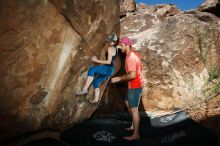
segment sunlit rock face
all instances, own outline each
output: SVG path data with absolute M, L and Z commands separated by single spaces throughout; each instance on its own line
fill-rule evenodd
M 135 12 L 131 13 L 129 13 L 125 18 L 124 16 L 121 20 L 121 35 L 124 36 L 135 34 L 136 34 L 139 32 L 141 32 L 155 26 L 156 25 L 162 22 L 166 17 L 175 15 L 176 14 L 180 13 L 180 11 L 173 5 L 164 5 L 150 6 L 142 4 L 138 5 L 137 4 L 137 9 Z
M 135 11 L 136 9 L 136 4 L 135 0 L 120 0 L 120 15 L 121 17 L 126 15 L 126 13 Z
M 145 86 L 143 91 L 142 102 L 145 110 L 149 116 L 157 116 L 181 109 L 189 112 L 194 119 L 206 122 L 206 120 L 213 118 L 220 114 L 220 108 L 219 104 L 220 98 L 218 94 L 220 90 L 220 84 L 219 80 L 220 74 L 220 44 L 219 46 L 220 38 L 220 21 L 218 17 L 210 13 L 195 11 L 197 10 L 181 12 L 172 5 L 158 5 L 154 6 L 142 5 L 137 5 L 137 11 L 121 19 L 121 36 L 127 36 L 133 40 L 133 49 L 137 51 L 141 54 L 142 58 Z M 220 131 L 217 124 L 220 120 L 216 120 L 214 123 L 210 122 L 216 131 Z M 109 93 L 121 92 L 114 88 L 114 90 Z
M 105 53 L 105 37 L 112 31 L 119 32 L 119 4 L 118 0 L 58 0 L 59 1 L 51 0 L 22 0 L 18 1 L 10 0 L 5 1 L 0 0 L 0 46 L 1 50 L 0 59 L 0 96 L 1 100 L 0 105 L 0 139 L 21 134 L 25 132 L 47 128 L 52 128 L 61 130 L 86 119 L 91 116 L 97 105 L 91 105 L 83 96 L 75 96 L 75 92 L 82 88 L 85 82 L 86 72 L 92 64 L 90 58 L 95 55 L 103 58 Z M 89 91 L 88 97 L 93 96 L 93 92 Z M 106 83 L 101 88 L 101 94 L 104 90 Z
M 219 17 L 220 17 L 220 0 L 206 0 L 205 3 L 202 4 L 198 9 L 199 11 L 208 12 L 214 14 Z

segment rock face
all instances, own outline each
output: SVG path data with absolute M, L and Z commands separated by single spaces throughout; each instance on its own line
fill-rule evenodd
M 0 139 L 2 139 L 29 131 L 37 130 L 45 128 L 52 128 L 61 130 L 71 125 L 79 122 L 89 117 L 97 107 L 88 103 L 84 97 L 75 96 L 73 93 L 83 87 L 84 81 L 86 76 L 86 72 L 92 63 L 89 59 L 93 56 L 104 57 L 105 51 L 104 38 L 112 31 L 119 32 L 119 2 L 116 0 L 91 0 L 87 1 L 75 0 L 52 0 L 48 1 L 32 0 L 24 0 L 18 1 L 10 0 L 6 1 L 0 0 L 0 46 L 1 50 L 0 59 L 0 96 L 1 100 L 0 107 Z M 93 96 L 91 90 L 88 96 Z M 102 87 L 102 93 L 106 83 Z
M 149 6 L 142 4 L 141 5 L 137 5 L 137 11 L 133 12 L 135 13 L 129 13 L 131 14 L 121 19 L 121 34 L 122 36 L 126 36 L 138 33 L 148 29 L 162 22 L 166 17 L 175 15 L 176 14 L 180 13 L 180 12 L 175 6 L 171 5 L 165 5 Z
M 193 118 L 199 121 L 205 121 L 212 118 L 215 120 L 220 113 L 220 107 L 219 103 L 220 99 L 218 95 L 220 91 L 220 37 L 220 19 L 214 15 L 210 13 L 195 11 L 180 12 L 172 5 L 157 5 L 155 6 L 139 5 L 134 13 L 132 13 L 121 19 L 121 36 L 126 36 L 132 39 L 134 44 L 134 50 L 138 51 L 141 54 L 142 58 L 144 73 L 145 85 L 142 98 L 142 102 L 144 109 L 149 115 L 155 116 L 181 109 L 189 112 Z M 218 127 L 219 119 L 211 124 L 218 133 L 220 131 Z M 115 89 L 109 93 L 122 91 Z
M 199 11 L 212 13 L 219 17 L 220 17 L 220 0 L 206 0 L 206 2 L 201 5 L 198 9 Z
M 122 16 L 126 15 L 127 12 L 132 12 L 136 10 L 136 4 L 134 0 L 120 0 L 120 16 Z

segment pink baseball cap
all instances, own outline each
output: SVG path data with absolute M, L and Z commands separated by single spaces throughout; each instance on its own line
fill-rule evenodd
M 132 46 L 132 42 L 129 38 L 125 37 L 122 37 L 120 40 L 119 44 L 123 44 L 127 45 Z

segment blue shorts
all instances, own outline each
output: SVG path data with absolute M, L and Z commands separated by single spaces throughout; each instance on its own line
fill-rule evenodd
M 142 94 L 142 88 L 136 88 L 132 89 L 128 89 L 128 94 L 127 92 L 126 100 L 128 101 L 129 107 L 138 107 L 140 102 L 140 98 Z
M 101 65 L 99 66 L 94 66 L 90 67 L 89 71 L 88 72 L 88 76 L 90 76 L 95 77 L 93 76 L 97 75 L 93 81 L 92 83 L 93 83 L 94 88 L 99 88 L 100 84 L 114 73 L 114 67 L 110 65 Z

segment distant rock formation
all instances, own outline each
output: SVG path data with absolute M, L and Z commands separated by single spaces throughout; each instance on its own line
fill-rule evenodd
M 127 12 L 132 12 L 136 10 L 136 4 L 135 0 L 120 0 L 120 15 L 121 17 L 125 16 Z
M 198 9 L 200 11 L 204 12 L 208 12 L 214 14 L 219 17 L 220 17 L 220 0 L 206 0 L 206 2 L 201 5 Z

